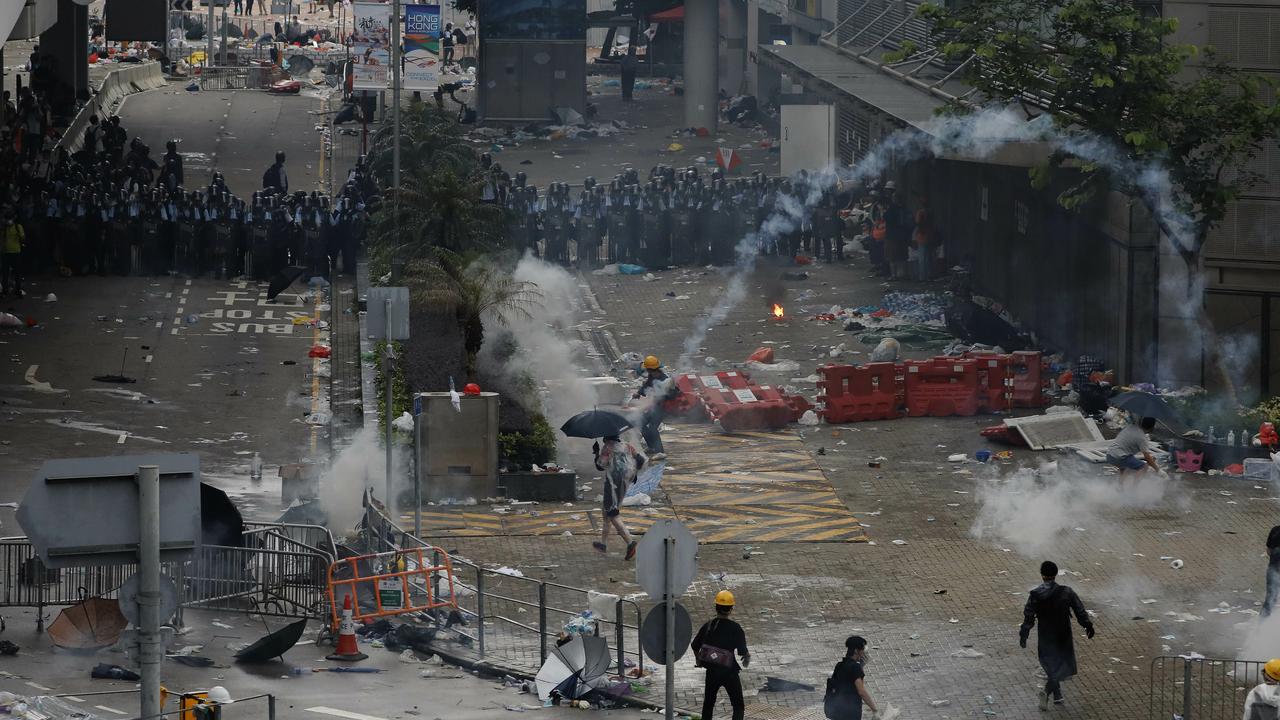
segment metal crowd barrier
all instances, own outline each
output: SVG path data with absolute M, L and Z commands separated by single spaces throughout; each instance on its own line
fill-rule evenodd
M 161 571 L 178 586 L 180 602 L 176 618 L 181 622 L 182 608 L 199 608 L 279 616 L 320 619 L 328 616 L 327 571 L 336 558 L 336 545 L 329 531 L 321 526 L 271 523 L 247 523 L 244 547 L 202 546 L 190 561 L 164 564 Z M 0 538 L 0 607 L 37 607 L 37 631 L 44 630 L 45 607 L 71 605 L 87 597 L 115 597 L 120 585 L 137 571 L 135 564 L 47 569 L 26 537 Z
M 247 66 L 207 66 L 200 70 L 199 81 L 200 87 L 205 90 L 230 89 L 262 89 L 270 87 L 273 83 L 288 76 L 275 66 Z
M 89 124 L 89 119 L 93 114 L 104 118 L 114 106 L 127 95 L 145 90 L 163 87 L 166 83 L 158 62 L 141 63 L 125 65 L 107 74 L 94 96 L 78 112 L 56 145 L 56 149 L 65 149 L 71 153 L 78 152 L 83 142 L 83 135 Z
M 1249 690 L 1262 682 L 1262 668 L 1266 661 L 1208 658 L 1196 656 L 1161 656 L 1153 659 L 1151 665 L 1149 716 L 1152 720 L 1169 720 L 1174 717 L 1183 720 L 1235 720 L 1241 717 L 1244 702 Z
M 494 655 L 536 671 L 548 654 L 549 641 L 553 645 L 565 623 L 589 609 L 591 590 L 501 573 L 453 555 L 455 593 L 459 611 L 471 623 L 471 631 L 453 628 L 470 641 L 480 656 Z M 612 617 L 599 618 L 597 624 L 600 635 L 611 642 L 617 673 L 625 672 L 628 659 L 638 667 L 643 665 L 639 636 L 641 613 L 639 604 L 619 597 L 614 604 Z M 361 527 L 361 537 L 370 551 L 391 551 L 409 548 L 437 549 L 395 525 L 375 504 L 366 498 L 366 512 Z

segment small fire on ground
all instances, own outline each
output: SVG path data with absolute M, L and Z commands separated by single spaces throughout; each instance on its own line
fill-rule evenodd
M 782 319 L 785 317 L 785 313 L 784 308 L 780 305 L 775 302 L 772 306 L 772 313 L 774 317 L 778 319 Z

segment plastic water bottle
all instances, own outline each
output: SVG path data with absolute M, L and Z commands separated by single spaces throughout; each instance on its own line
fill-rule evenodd
M 250 475 L 252 481 L 259 481 L 262 479 L 263 463 L 259 453 L 256 450 L 251 461 Z
M 1216 442 L 1215 433 L 1215 427 L 1212 425 L 1210 425 L 1208 431 L 1207 439 L 1208 443 L 1212 444 Z
M 1230 430 L 1226 437 L 1226 444 L 1229 446 L 1236 446 L 1236 436 L 1234 430 Z
M 1252 435 L 1247 428 L 1243 428 L 1240 435 L 1240 445 L 1243 447 L 1251 447 L 1252 443 Z

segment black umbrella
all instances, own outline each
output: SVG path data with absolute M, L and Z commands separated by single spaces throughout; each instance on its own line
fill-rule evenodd
M 632 423 L 621 415 L 615 412 L 604 410 L 590 410 L 579 413 L 571 418 L 562 425 L 561 429 L 568 437 L 576 437 L 589 439 L 620 435 L 624 431 L 632 427 Z
M 291 285 L 306 272 L 306 268 L 301 266 L 286 266 L 271 279 L 268 290 L 267 297 L 269 301 L 274 300 L 277 296 Z
M 206 483 L 200 483 L 201 517 L 201 528 L 202 544 L 207 545 L 238 547 L 243 546 L 244 522 L 238 509 L 224 491 Z
M 1162 398 L 1150 393 L 1138 391 L 1132 391 L 1119 394 L 1109 400 L 1112 406 L 1125 410 L 1133 415 L 1140 417 L 1152 417 L 1162 421 L 1182 424 L 1181 420 L 1174 409 L 1167 404 Z
M 304 632 L 308 621 L 303 618 L 263 637 L 236 653 L 235 660 L 242 662 L 257 663 L 266 662 L 274 658 L 281 657 L 300 640 Z
M 309 58 L 303 55 L 292 55 L 287 58 L 284 63 L 285 69 L 291 77 L 298 78 L 304 76 L 314 68 L 314 62 Z

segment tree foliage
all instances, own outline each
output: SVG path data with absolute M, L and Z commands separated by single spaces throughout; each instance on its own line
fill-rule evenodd
M 454 313 L 463 336 L 466 368 L 469 380 L 475 377 L 475 361 L 485 339 L 485 320 L 492 320 L 504 325 L 514 321 L 527 321 L 533 318 L 529 311 L 540 303 L 543 295 L 535 283 L 515 279 L 507 268 L 502 267 L 488 257 L 477 257 L 469 261 L 448 249 L 436 248 L 428 256 L 410 259 L 406 265 L 406 275 L 413 300 Z
M 994 103 L 1020 105 L 1030 116 L 1047 111 L 1062 133 L 1094 136 L 1113 146 L 1127 167 L 1163 166 L 1169 172 L 1173 202 L 1190 223 L 1185 227 L 1174 227 L 1149 188 L 1132 175 L 1118 175 L 1099 163 L 1076 164 L 1081 180 L 1058 197 L 1065 206 L 1076 205 L 1105 184 L 1142 199 L 1190 268 L 1195 267 L 1210 229 L 1224 217 L 1228 204 L 1258 178 L 1244 167 L 1280 129 L 1280 112 L 1269 99 L 1271 87 L 1255 76 L 1236 70 L 1208 49 L 1172 42 L 1178 21 L 1146 14 L 1131 0 L 984 0 L 964 3 L 950 11 L 934 5 L 923 6 L 920 12 L 931 21 L 934 40 L 950 59 L 972 58 L 964 67 L 965 80 Z M 1032 177 L 1042 182 L 1052 169 L 1076 158 L 1064 150 Z
M 372 258 L 378 266 L 384 266 L 392 258 L 430 257 L 435 247 L 460 252 L 498 248 L 502 241 L 504 216 L 500 207 L 479 201 L 484 178 L 482 168 L 474 151 L 463 139 L 456 123 L 433 106 L 415 102 L 402 116 L 401 159 L 401 183 L 398 191 L 392 185 L 392 130 L 385 126 L 373 136 L 369 160 L 372 171 L 380 186 L 385 188 L 382 201 L 372 219 L 370 246 Z

